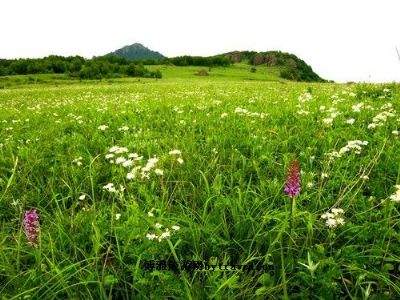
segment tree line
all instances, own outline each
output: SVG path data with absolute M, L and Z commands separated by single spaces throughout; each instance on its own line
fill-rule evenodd
M 159 70 L 155 71 L 151 71 L 144 67 L 143 63 L 130 61 L 120 57 L 114 56 L 105 56 L 88 59 L 78 56 L 63 57 L 63 56 L 52 55 L 47 57 L 34 59 L 30 58 L 14 59 L 0 59 L 0 76 L 15 75 L 38 74 L 66 74 L 70 77 L 84 79 L 96 79 L 118 77 L 125 76 L 134 77 L 161 78 L 162 74 Z

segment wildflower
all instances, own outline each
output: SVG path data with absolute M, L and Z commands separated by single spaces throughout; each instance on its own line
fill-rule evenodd
M 131 180 L 135 178 L 136 174 L 132 172 L 128 172 L 130 173 L 127 173 L 126 178 L 129 180 Z
M 355 121 L 355 119 L 353 118 L 349 118 L 351 119 L 346 120 L 346 124 L 348 124 L 352 125 Z
M 180 226 L 175 225 L 174 224 L 171 228 L 176 231 L 180 230 Z
M 160 229 L 163 225 L 157 222 L 155 225 L 155 228 Z
M 106 155 L 105 156 L 106 159 L 110 159 L 114 157 L 114 154 L 111 153 Z
M 163 170 L 157 168 L 157 169 L 154 170 L 155 174 L 161 176 L 164 174 Z
M 299 195 L 301 190 L 300 183 L 300 168 L 299 163 L 295 160 L 293 161 L 292 161 L 288 172 L 286 184 L 285 189 L 284 191 L 288 194 L 289 198 L 292 198 Z
M 121 215 L 122 214 L 118 213 L 115 215 L 115 219 L 118 220 L 120 219 Z
M 113 183 L 108 183 L 107 185 L 103 186 L 103 189 L 109 191 L 107 192 L 115 193 L 116 191 L 116 190 Z
M 397 189 L 396 192 L 389 197 L 391 201 L 396 202 L 400 202 L 400 185 L 396 185 L 395 188 Z
M 181 155 L 181 151 L 179 150 L 173 150 L 168 153 L 171 155 Z
M 127 126 L 123 126 L 119 128 L 118 127 L 118 131 L 124 132 L 129 130 L 129 127 Z
M 36 248 L 38 245 L 39 225 L 39 217 L 35 209 L 29 209 L 31 210 L 25 212 L 24 219 L 24 229 L 26 236 L 28 240 L 28 244 Z
M 179 164 L 183 164 L 183 162 L 184 162 L 182 158 L 178 158 L 177 161 Z
M 368 175 L 364 175 L 360 177 L 362 180 L 369 180 L 369 176 Z
M 399 131 L 397 130 L 393 130 L 392 133 L 394 135 L 399 135 Z
M 154 212 L 153 214 L 150 210 L 148 213 L 149 218 L 150 217 L 154 217 Z
M 222 113 L 221 116 L 221 118 L 224 118 L 228 116 L 228 113 Z
M 332 125 L 333 121 L 333 118 L 324 118 L 322 121 L 324 124 L 329 126 Z
M 78 166 L 81 166 L 82 164 L 82 157 L 81 156 L 77 158 L 76 158 L 71 162 L 75 164 Z
M 81 197 L 80 195 L 78 199 L 82 201 L 85 200 L 86 195 L 81 195 Z
M 110 154 L 111 153 L 119 154 L 126 153 L 128 152 L 128 148 L 125 147 L 113 146 L 109 149 Z
M 134 166 L 133 165 L 133 161 L 129 159 L 130 160 L 125 160 L 122 164 L 122 166 L 126 168 Z
M 106 125 L 100 125 L 98 128 L 99 130 L 104 131 L 109 127 Z
M 148 233 L 147 235 L 146 233 L 146 238 L 149 238 L 147 239 L 152 240 L 158 238 L 158 236 L 156 234 L 152 233 Z
M 161 242 L 161 240 L 167 238 L 171 236 L 171 235 L 168 228 L 167 227 L 166 231 L 161 234 L 158 239 L 159 239 L 159 242 Z
M 330 175 L 324 172 L 322 173 L 321 174 L 321 178 L 328 178 L 329 176 Z
M 115 161 L 116 164 L 122 164 L 126 162 L 126 159 L 123 157 L 118 157 Z
M 344 218 L 341 216 L 344 214 L 344 210 L 340 208 L 332 208 L 330 212 L 325 213 L 321 215 L 321 218 L 326 220 L 325 223 L 325 225 L 331 229 L 335 229 L 338 225 L 344 225 L 345 223 Z

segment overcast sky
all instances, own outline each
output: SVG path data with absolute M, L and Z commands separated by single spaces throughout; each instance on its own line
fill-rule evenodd
M 400 81 L 400 60 L 396 52 L 396 47 L 400 48 L 400 0 L 394 0 L 250 0 L 243 1 L 227 0 L 143 0 L 139 1 L 117 0 L 0 0 L 0 58 L 41 57 L 52 54 L 90 57 L 105 54 L 123 46 L 138 42 L 166 56 L 191 55 L 212 55 L 235 50 L 254 50 L 258 51 L 277 50 L 293 53 L 308 63 L 321 77 L 339 82 L 352 81 L 368 81 L 381 82 Z

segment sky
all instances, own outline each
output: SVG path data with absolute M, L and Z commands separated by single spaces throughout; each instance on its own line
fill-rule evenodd
M 0 0 L 0 58 L 43 57 L 51 54 L 64 55 L 80 55 L 88 58 L 105 54 L 127 45 L 138 42 L 169 57 L 183 55 L 213 55 L 235 50 L 250 50 L 259 51 L 278 50 L 295 54 L 309 64 L 317 74 L 324 78 L 338 82 L 354 81 L 371 82 L 400 82 L 400 59 L 396 52 L 396 47 L 400 50 L 400 0 L 394 0 L 250 0 L 243 1 L 231 0 L 204 0 L 200 1 L 188 0 L 108 0 Z

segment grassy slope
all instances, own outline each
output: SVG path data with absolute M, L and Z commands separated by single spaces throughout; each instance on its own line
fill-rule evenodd
M 225 81 L 240 80 L 251 81 L 249 80 L 264 81 L 285 81 L 279 77 L 279 68 L 271 67 L 262 67 L 258 66 L 255 73 L 250 72 L 250 66 L 246 64 L 236 64 L 229 67 L 219 67 L 211 68 L 210 72 L 208 68 L 196 67 L 184 67 L 166 66 L 162 65 L 158 66 L 146 66 L 148 69 L 153 71 L 158 69 L 162 72 L 164 80 L 177 80 L 181 79 L 186 80 L 201 80 L 205 81 L 214 80 L 221 80 Z M 52 85 L 76 84 L 78 82 L 82 83 L 105 82 L 121 82 L 119 83 L 137 81 L 148 81 L 147 79 L 139 78 L 113 78 L 100 80 L 93 80 L 81 81 L 78 79 L 72 79 L 64 74 L 33 74 L 31 75 L 26 75 L 6 76 L 0 77 L 0 88 L 11 87 L 19 87 L 25 85 L 45 84 Z M 209 71 L 209 76 L 198 76 L 194 75 L 199 69 L 205 69 Z
M 388 197 L 394 193 L 394 185 L 399 183 L 399 139 L 391 132 L 399 128 L 398 116 L 389 118 L 373 131 L 367 127 L 378 113 L 390 110 L 388 103 L 398 110 L 400 105 L 399 86 L 365 85 L 306 84 L 241 80 L 249 75 L 238 67 L 234 70 L 215 69 L 216 75 L 202 78 L 190 75 L 198 68 L 167 68 L 164 80 L 123 79 L 112 82 L 91 82 L 57 87 L 42 84 L 0 90 L 0 177 L 0 295 L 6 299 L 29 295 L 33 298 L 126 298 L 221 298 L 238 299 L 283 297 L 287 292 L 293 298 L 363 298 L 370 292 L 375 299 L 395 298 L 400 295 L 398 269 L 400 263 L 398 203 L 390 202 Z M 268 266 L 268 272 L 212 271 L 184 272 L 178 275 L 167 271 L 149 273 L 139 268 L 145 259 L 204 260 L 209 263 L 258 263 Z M 156 166 L 165 171 L 162 177 L 152 173 L 148 180 L 126 180 L 127 168 L 109 163 L 105 156 L 113 145 L 123 146 L 144 156 L 144 163 L 155 154 L 160 160 Z M 302 169 L 302 192 L 298 199 L 293 228 L 289 230 L 289 201 L 283 191 L 288 164 L 294 158 L 298 159 Z M 22 226 L 23 211 L 36 207 L 41 219 L 41 236 L 38 250 L 27 245 Z M 320 216 L 333 207 L 344 209 L 345 225 L 333 230 L 326 227 Z M 358 156 L 353 150 L 330 162 L 326 153 L 338 150 L 352 140 L 369 141 Z M 156 221 L 167 227 L 178 224 L 182 229 L 163 242 L 147 240 L 145 234 L 158 232 Z M 127 188 L 123 193 L 109 193 L 102 188 L 108 183 Z M 183 165 L 167 152 L 174 149 L 182 150 Z M 330 116 L 334 107 L 339 113 L 330 127 L 322 121 Z M 363 102 L 365 106 L 359 112 L 353 112 L 353 105 Z M 231 72 L 237 79 L 224 80 L 224 74 Z M 312 98 L 303 102 L 306 91 L 311 91 Z M 250 113 L 235 113 L 238 107 L 247 109 Z M 97 128 L 101 125 L 109 126 L 104 132 Z M 353 125 L 345 123 L 350 118 L 356 119 Z M 124 125 L 130 128 L 125 133 L 120 130 Z M 80 156 L 82 165 L 75 162 Z

